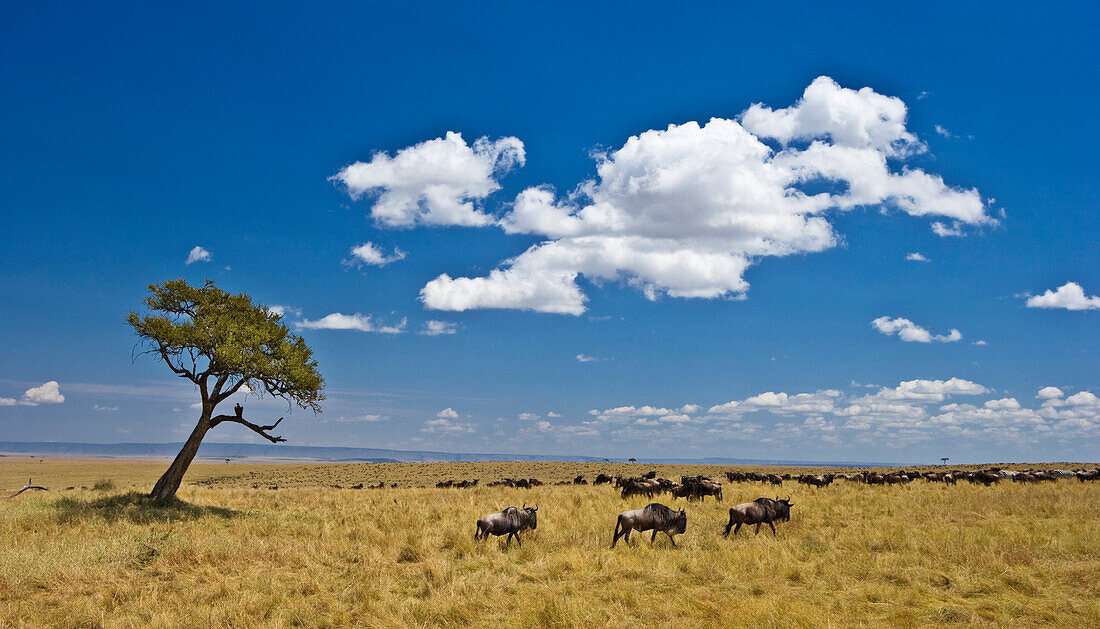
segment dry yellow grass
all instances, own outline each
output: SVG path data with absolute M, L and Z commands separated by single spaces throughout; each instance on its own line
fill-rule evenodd
M 788 483 L 781 492 L 794 496 L 793 521 L 779 525 L 779 536 L 743 530 L 738 538 L 721 538 L 728 506 L 776 491 L 755 484 L 725 484 L 725 503 L 688 504 L 688 530 L 674 550 L 664 538 L 608 550 L 616 513 L 646 504 L 645 498 L 624 501 L 609 487 L 350 490 L 326 486 L 380 480 L 413 484 L 433 484 L 439 478 L 537 477 L 551 481 L 596 469 L 568 464 L 450 464 L 377 467 L 368 478 L 365 466 L 198 466 L 188 480 L 211 480 L 213 485 L 185 484 L 180 505 L 150 506 L 128 491 L 149 485 L 165 464 L 84 461 L 60 462 L 40 479 L 54 486 L 87 485 L 109 477 L 120 489 L 26 493 L 0 506 L 0 626 L 347 626 L 392 627 L 481 626 L 595 627 L 632 625 L 641 627 L 750 626 L 759 627 L 1100 626 L 1100 485 L 1065 481 L 1035 485 L 947 486 L 918 482 L 902 487 L 869 487 L 841 483 L 819 490 Z M 523 547 L 473 541 L 475 517 L 523 502 L 540 504 L 538 531 L 523 533 Z M 52 464 L 1 460 L 0 487 L 19 488 L 28 467 Z

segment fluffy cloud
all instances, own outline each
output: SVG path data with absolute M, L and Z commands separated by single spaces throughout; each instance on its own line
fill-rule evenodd
M 188 265 L 198 262 L 208 262 L 212 260 L 212 254 L 204 248 L 200 246 L 196 246 L 190 251 L 185 263 Z
M 49 381 L 39 386 L 27 389 L 19 400 L 18 404 L 28 406 L 36 406 L 44 404 L 59 404 L 65 402 L 65 397 L 60 392 L 59 387 L 59 383 L 55 381 Z
M 365 332 L 374 332 L 388 334 L 398 334 L 404 332 L 407 322 L 404 317 L 397 325 L 388 326 L 375 324 L 371 315 L 363 315 L 359 313 L 351 315 L 345 315 L 341 313 L 332 313 L 316 321 L 305 320 L 295 323 L 296 327 L 310 329 L 345 330 L 353 330 Z
M 388 256 L 376 245 L 371 242 L 366 242 L 351 249 L 351 256 L 350 263 L 354 264 L 376 266 L 380 267 L 405 258 L 407 254 L 398 248 L 394 247 L 394 253 Z
M 1061 398 L 1064 396 L 1064 392 L 1060 388 L 1049 386 L 1039 390 L 1036 397 L 1046 400 L 1057 398 Z
M 575 359 L 579 362 L 583 363 L 596 362 L 606 360 L 598 357 L 594 357 L 581 353 L 575 356 Z
M 459 416 L 457 412 L 452 409 L 449 407 L 444 409 L 436 414 L 436 418 L 453 419 L 457 419 Z
M 900 339 L 906 342 L 914 342 L 929 343 L 933 341 L 942 342 L 956 342 L 962 339 L 961 333 L 956 329 L 951 329 L 947 335 L 933 335 L 926 329 L 905 318 L 894 318 L 883 316 L 872 321 L 872 326 L 884 335 L 898 335 Z
M 1048 290 L 1041 295 L 1027 297 L 1026 306 L 1030 308 L 1060 308 L 1074 311 L 1100 309 L 1100 296 L 1086 296 L 1083 288 L 1075 282 L 1068 282 L 1055 290 Z
M 384 152 L 375 153 L 369 162 L 356 162 L 344 168 L 332 178 L 344 185 L 352 198 L 357 199 L 366 194 L 376 194 L 377 198 L 371 208 L 371 216 L 378 222 L 389 227 L 411 227 L 419 224 L 435 225 L 485 226 L 494 223 L 494 218 L 475 207 L 475 203 L 498 189 L 497 177 L 526 161 L 523 143 L 513 136 L 491 141 L 483 137 L 468 145 L 459 133 L 448 132 L 445 137 L 426 141 L 400 150 L 392 157 Z
M 282 317 L 284 317 L 289 314 L 301 315 L 301 310 L 293 307 L 278 305 L 267 306 L 269 311 Z
M 952 378 L 948 380 L 928 380 L 920 379 L 902 382 L 895 388 L 883 388 L 877 393 L 860 399 L 866 401 L 880 401 L 908 400 L 924 402 L 941 402 L 947 397 L 957 395 L 977 395 L 988 393 L 989 389 L 977 383 L 959 378 Z
M 680 406 L 626 405 L 589 411 L 589 418 L 576 424 L 552 423 L 526 413 L 518 431 L 527 437 L 543 434 L 563 444 L 585 444 L 597 437 L 611 443 L 649 443 L 667 438 L 690 443 L 730 440 L 742 442 L 748 447 L 780 447 L 831 444 L 856 444 L 895 449 L 922 442 L 947 439 L 967 444 L 1010 443 L 1020 446 L 1032 446 L 1040 439 L 1100 439 L 1100 398 L 1086 390 L 1068 397 L 1044 390 L 1039 408 L 1029 408 L 1013 397 L 996 397 L 988 387 L 959 377 L 940 380 L 908 380 L 866 395 L 857 388 L 849 392 L 829 388 L 811 393 L 766 392 L 716 405 L 704 412 L 697 403 Z
M 425 421 L 425 427 L 421 429 L 421 432 L 430 433 L 472 433 L 476 430 L 471 423 L 455 422 L 448 418 L 442 417 Z
M 907 254 L 905 259 L 908 261 L 929 262 L 930 260 L 922 254 L 918 252 L 914 252 Z
M 423 329 L 419 330 L 419 334 L 431 336 L 444 335 L 452 335 L 456 333 L 457 329 L 457 324 L 453 322 L 434 320 L 427 320 L 424 325 Z
M 459 311 L 481 308 L 505 308 L 578 315 L 585 311 L 585 297 L 576 281 L 581 276 L 597 281 L 625 281 L 653 300 L 660 296 L 707 298 L 744 296 L 749 287 L 743 276 L 747 268 L 765 257 L 817 252 L 834 247 L 839 239 L 826 215 L 865 206 L 886 205 L 913 216 L 943 216 L 951 221 L 950 231 L 993 222 L 977 191 L 949 187 L 940 177 L 916 168 L 895 168 L 891 163 L 926 149 L 905 127 L 906 107 L 902 101 L 864 88 L 857 91 L 843 88 L 825 76 L 814 81 L 793 107 L 777 110 L 754 104 L 738 120 L 714 118 L 704 125 L 692 121 L 632 136 L 623 146 L 598 157 L 596 178 L 582 183 L 574 194 L 561 198 L 546 186 L 525 189 L 497 224 L 508 233 L 531 234 L 547 238 L 483 277 L 439 276 L 424 286 L 420 297 L 427 308 Z

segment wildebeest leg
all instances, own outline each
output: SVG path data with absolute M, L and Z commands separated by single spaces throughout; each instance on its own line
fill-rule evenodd
M 510 546 L 510 542 L 515 533 L 514 532 L 510 532 L 506 537 L 506 547 Z
M 653 529 L 653 531 L 651 537 L 651 545 L 654 543 L 655 539 L 655 537 L 658 531 L 657 529 Z
M 522 543 L 520 538 L 518 537 L 518 533 L 513 533 L 519 547 L 522 547 Z
M 743 523 L 739 521 L 733 531 L 735 536 L 737 535 Z
M 760 529 L 760 524 L 762 524 L 758 522 L 756 525 L 754 535 L 758 534 Z
M 771 528 L 771 529 L 773 532 L 773 536 L 777 535 L 776 534 L 776 529 L 771 521 L 768 522 L 768 523 Z
M 673 534 L 669 531 L 665 531 L 665 532 L 668 536 L 673 547 L 676 547 L 675 540 L 674 542 Z
M 727 538 L 733 525 L 733 517 L 732 512 L 731 512 L 729 521 L 725 528 L 725 529 L 723 536 Z

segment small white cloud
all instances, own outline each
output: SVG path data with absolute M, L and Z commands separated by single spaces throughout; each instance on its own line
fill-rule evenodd
M 518 415 L 518 419 L 522 421 L 533 421 L 539 419 L 540 417 L 538 414 L 525 412 Z
M 989 344 L 984 340 L 978 340 L 972 343 L 972 344 L 976 346 L 985 346 Z
M 18 402 L 13 398 L 0 397 L 0 407 L 5 406 L 15 406 Z
M 301 316 L 301 310 L 293 307 L 280 305 L 271 305 L 267 307 L 269 311 L 282 317 L 284 317 L 288 314 L 293 314 L 297 316 Z
M 423 329 L 418 334 L 432 336 L 445 335 L 452 335 L 456 333 L 457 329 L 457 324 L 453 322 L 434 320 L 429 320 L 425 322 Z
M 552 418 L 560 418 L 563 416 L 560 414 L 552 411 L 547 413 L 547 417 Z
M 348 261 L 351 264 L 377 266 L 381 267 L 403 259 L 408 255 L 405 252 L 395 246 L 393 254 L 388 256 L 377 246 L 371 242 L 366 242 L 351 249 L 352 258 Z
M 198 262 L 208 262 L 212 260 L 212 254 L 204 248 L 200 246 L 195 246 L 190 252 L 186 260 L 185 264 L 189 265 Z
M 883 316 L 872 321 L 872 326 L 884 335 L 896 335 L 905 342 L 912 342 L 929 343 L 934 341 L 941 342 L 957 342 L 963 338 L 958 329 L 951 329 L 947 335 L 933 335 L 926 329 L 905 318 L 894 318 Z
M 436 418 L 456 419 L 459 417 L 458 413 L 449 407 L 441 411 L 436 414 Z
M 365 332 L 374 332 L 386 334 L 398 334 L 405 331 L 407 319 L 403 318 L 397 325 L 375 325 L 371 315 L 363 315 L 359 313 L 352 315 L 345 315 L 341 313 L 332 313 L 316 321 L 305 320 L 295 323 L 296 327 L 310 329 L 343 330 L 353 330 Z
M 955 221 L 950 226 L 940 221 L 935 221 L 931 226 L 932 231 L 937 235 L 941 237 L 961 237 L 964 235 L 961 222 Z
M 936 133 L 944 137 L 949 138 L 955 137 L 949 130 L 942 126 L 936 123 L 935 128 Z
M 450 418 L 440 417 L 439 418 L 425 421 L 425 427 L 421 429 L 421 432 L 430 433 L 454 433 L 463 432 L 472 433 L 476 431 L 471 423 L 465 423 L 453 422 Z
M 1061 398 L 1064 396 L 1064 392 L 1059 388 L 1052 386 L 1048 386 L 1039 390 L 1036 397 L 1046 400 Z
M 1083 288 L 1075 282 L 1068 282 L 1054 291 L 1048 290 L 1041 295 L 1028 297 L 1025 305 L 1029 308 L 1055 308 L 1076 311 L 1100 309 L 1100 296 L 1086 296 Z
M 553 428 L 551 422 L 543 420 L 537 422 L 536 427 L 540 432 L 550 432 Z
M 927 91 L 921 91 L 916 98 L 918 99 L 916 100 L 922 100 L 928 97 L 931 93 Z
M 594 362 L 600 362 L 606 359 L 585 355 L 587 354 L 580 353 L 575 356 L 575 359 L 579 362 L 585 363 Z
M 94 404 L 92 409 L 98 412 L 114 412 L 119 410 L 119 407 L 115 406 L 103 406 L 96 404 Z
M 41 404 L 57 404 L 65 402 L 65 397 L 60 393 L 58 381 L 49 381 L 37 387 L 33 387 L 25 391 L 18 404 L 29 406 L 37 406 Z
M 930 260 L 922 254 L 918 252 L 914 252 L 907 254 L 905 259 L 908 261 L 929 262 Z
M 342 416 L 336 421 L 352 423 L 357 422 L 372 423 L 386 420 L 389 418 L 376 414 L 366 414 L 362 415 L 349 417 Z

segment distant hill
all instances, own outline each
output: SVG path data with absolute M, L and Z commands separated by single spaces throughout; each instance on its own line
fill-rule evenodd
M 469 453 L 365 448 L 221 443 L 204 441 L 196 458 L 210 460 L 232 459 L 277 462 L 496 462 L 516 461 L 537 462 L 602 462 L 605 458 L 570 455 L 548 455 Z M 172 459 L 182 447 L 182 443 L 116 443 L 112 444 L 61 442 L 0 442 L 0 456 L 8 455 L 97 458 Z M 895 463 L 838 461 L 829 462 L 710 457 L 697 459 L 683 458 L 641 458 L 639 463 L 668 464 L 761 465 L 852 467 L 865 466 L 893 466 Z M 626 462 L 625 458 L 610 458 L 615 462 Z

